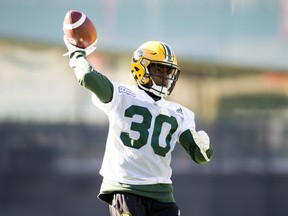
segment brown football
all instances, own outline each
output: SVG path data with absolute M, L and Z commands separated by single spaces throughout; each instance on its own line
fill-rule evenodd
M 95 25 L 92 22 L 85 14 L 79 11 L 74 10 L 70 10 L 66 13 L 63 24 L 63 29 L 64 33 L 67 37 L 68 41 L 75 46 L 81 48 L 86 48 L 96 41 L 97 39 L 97 33 Z

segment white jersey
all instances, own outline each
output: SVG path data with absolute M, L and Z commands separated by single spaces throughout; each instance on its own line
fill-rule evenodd
M 195 128 L 194 113 L 186 108 L 176 103 L 162 99 L 158 101 L 154 101 L 147 93 L 136 86 L 129 86 L 113 82 L 114 89 L 112 101 L 106 104 L 99 101 L 97 97 L 93 95 L 92 100 L 94 104 L 105 112 L 109 119 L 109 129 L 104 157 L 100 173 L 104 178 L 127 184 L 136 185 L 166 183 L 172 183 L 171 179 L 172 171 L 170 166 L 171 158 L 171 153 L 175 146 L 182 132 L 191 128 Z

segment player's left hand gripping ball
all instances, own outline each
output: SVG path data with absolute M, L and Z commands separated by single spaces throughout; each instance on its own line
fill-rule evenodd
M 76 51 L 77 50 L 84 50 L 88 56 L 90 54 L 96 49 L 97 37 L 97 33 L 95 25 L 92 22 L 85 14 L 79 11 L 73 10 L 69 10 L 66 14 L 64 18 L 63 25 L 64 37 L 64 41 L 68 49 L 69 50 L 67 54 L 69 54 Z

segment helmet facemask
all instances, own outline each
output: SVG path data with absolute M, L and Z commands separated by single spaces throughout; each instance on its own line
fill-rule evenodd
M 171 93 L 174 88 L 179 76 L 179 69 L 170 65 L 163 64 L 158 62 L 156 63 L 152 62 L 154 63 L 150 63 L 145 72 L 145 73 L 144 77 L 148 77 L 149 78 L 149 82 L 145 85 L 144 86 L 148 91 L 159 97 L 166 97 L 171 94 Z

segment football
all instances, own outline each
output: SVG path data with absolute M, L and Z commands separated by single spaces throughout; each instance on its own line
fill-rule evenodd
M 92 21 L 83 13 L 79 11 L 73 10 L 69 10 L 66 14 L 64 18 L 63 25 L 63 30 L 69 42 L 73 45 L 80 48 L 84 49 L 88 47 L 92 44 L 97 40 L 97 33 L 96 28 Z

